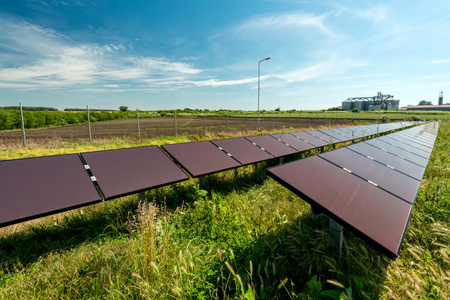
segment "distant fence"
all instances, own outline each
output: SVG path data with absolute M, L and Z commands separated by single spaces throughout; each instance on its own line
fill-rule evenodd
M 27 139 L 35 141 L 56 140 L 72 140 L 87 139 L 91 142 L 95 139 L 102 139 L 126 137 L 138 141 L 164 136 L 193 135 L 201 136 L 223 132 L 260 132 L 276 130 L 310 129 L 319 128 L 323 126 L 342 126 L 352 123 L 368 122 L 372 123 L 381 122 L 381 120 L 357 118 L 365 116 L 348 112 L 306 112 L 282 113 L 274 112 L 266 113 L 261 111 L 259 121 L 254 113 L 244 112 L 237 116 L 230 116 L 229 111 L 221 111 L 221 115 L 208 114 L 205 110 L 202 117 L 198 113 L 194 116 L 180 116 L 179 109 L 165 117 L 153 118 L 140 118 L 138 109 L 136 110 L 135 119 L 124 119 L 112 121 L 99 122 L 91 117 L 88 106 L 86 112 L 87 124 L 71 125 L 39 129 L 32 129 L 25 131 L 26 115 L 21 114 L 22 132 L 18 130 L 10 131 L 0 131 L 0 142 L 5 143 L 17 143 L 22 140 L 25 147 Z M 83 114 L 82 111 L 76 114 Z

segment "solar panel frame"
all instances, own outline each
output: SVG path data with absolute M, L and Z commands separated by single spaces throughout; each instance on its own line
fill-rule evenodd
M 243 165 L 247 165 L 249 164 L 256 163 L 268 160 L 275 158 L 274 156 L 261 148 L 255 145 L 251 142 L 243 137 L 238 138 L 214 140 L 210 141 L 217 146 L 221 148 L 232 155 L 237 161 Z
M 62 155 L 14 160 L 0 161 L 0 208 L 0 227 L 6 226 L 25 221 L 101 202 L 102 198 L 85 169 L 82 161 L 78 154 Z
M 108 200 L 128 195 L 163 186 L 180 182 L 190 178 L 177 164 L 158 147 L 153 145 L 153 146 L 140 147 L 100 151 L 80 153 L 84 160 L 89 166 L 92 173 L 96 178 L 99 185 L 103 193 Z
M 209 141 L 202 141 L 200 142 L 184 143 L 163 145 L 162 148 L 194 178 L 203 176 L 243 166 L 238 161 Z

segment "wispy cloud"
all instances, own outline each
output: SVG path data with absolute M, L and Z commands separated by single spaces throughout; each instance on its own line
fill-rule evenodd
M 445 64 L 450 63 L 450 59 L 442 59 L 438 60 L 431 61 L 428 63 L 435 64 Z
M 388 13 L 388 9 L 385 5 L 377 4 L 379 5 L 368 7 L 370 8 L 356 10 L 358 9 L 351 10 L 352 13 L 358 17 L 361 18 L 375 22 L 378 22 L 386 20 Z
M 367 62 L 350 59 L 340 58 L 331 59 L 319 62 L 317 64 L 307 67 L 291 71 L 281 74 L 274 74 L 272 77 L 278 78 L 283 80 L 288 83 L 292 83 L 305 81 L 312 80 L 329 78 L 333 76 L 341 75 L 352 69 L 367 66 L 368 64 Z
M 318 15 L 302 12 L 295 12 L 293 13 L 286 13 L 266 15 L 259 15 L 252 18 L 245 22 L 239 27 L 239 31 L 249 31 L 268 32 L 266 31 L 278 32 L 281 30 L 289 30 L 303 28 L 310 28 L 315 29 L 325 34 L 331 34 L 330 30 L 324 25 L 324 21 L 329 14 Z
M 163 57 L 145 57 L 132 55 L 126 46 L 110 44 L 105 45 L 93 44 L 77 44 L 69 38 L 54 31 L 24 22 L 15 23 L 1 18 L 0 22 L 3 28 L 8 29 L 0 37 L 0 47 L 7 50 L 0 57 L 0 86 L 20 89 L 73 87 L 80 84 L 113 88 L 119 83 L 127 82 L 131 85 L 144 84 L 152 84 L 148 79 L 165 77 L 166 81 L 189 80 L 194 80 L 193 76 L 203 72 L 188 62 L 171 60 Z M 201 80 L 199 85 L 203 84 Z

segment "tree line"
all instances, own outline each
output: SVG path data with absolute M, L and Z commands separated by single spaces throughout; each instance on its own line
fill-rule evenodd
M 47 111 L 23 111 L 25 129 L 61 126 L 72 124 L 76 124 L 87 123 L 87 112 L 71 112 L 51 111 L 45 110 Z M 16 110 L 0 109 L 0 130 L 6 130 L 21 129 L 22 125 L 20 111 Z M 117 111 L 111 112 L 100 112 L 94 111 L 90 113 L 90 120 L 91 122 L 115 120 L 128 118 L 129 113 Z

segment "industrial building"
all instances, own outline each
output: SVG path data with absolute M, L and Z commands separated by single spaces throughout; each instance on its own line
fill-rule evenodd
M 450 105 L 408 105 L 407 107 L 406 105 L 406 110 L 409 111 L 417 110 L 422 111 L 450 111 Z
M 443 93 L 442 90 L 439 94 L 438 103 L 438 105 L 408 105 L 406 108 L 407 111 L 417 110 L 426 111 L 450 111 L 450 105 L 446 104 L 444 106 L 443 99 Z
M 351 110 L 355 108 L 361 111 L 392 110 L 398 110 L 400 106 L 399 105 L 399 100 L 392 95 L 384 95 L 379 91 L 376 96 L 370 97 L 355 97 L 349 98 L 342 102 L 342 108 L 347 110 Z

